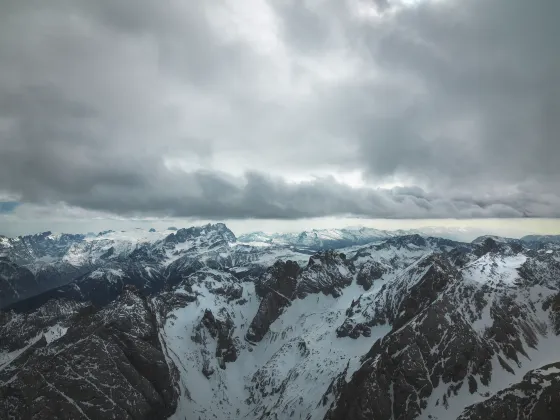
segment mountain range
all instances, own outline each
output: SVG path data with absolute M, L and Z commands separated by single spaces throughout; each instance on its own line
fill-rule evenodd
M 45 233 L 14 238 L 0 237 L 0 419 L 160 419 L 367 419 L 394 420 L 557 419 L 560 402 L 560 244 L 557 236 L 531 236 L 515 239 L 484 235 L 469 243 L 407 231 L 390 232 L 366 228 L 316 230 L 292 234 L 265 234 L 260 232 L 236 236 L 222 223 L 165 231 L 109 231 L 85 235 Z

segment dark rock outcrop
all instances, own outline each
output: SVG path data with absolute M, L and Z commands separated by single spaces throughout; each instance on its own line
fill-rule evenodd
M 303 298 L 309 294 L 322 293 L 336 297 L 340 296 L 340 291 L 352 283 L 354 267 L 351 262 L 347 261 L 346 256 L 333 250 L 318 253 L 310 257 L 307 265 L 302 271 L 298 279 L 296 294 L 298 298 Z
M 297 298 L 303 299 L 309 294 L 321 293 L 338 297 L 342 289 L 352 283 L 354 267 L 346 258 L 344 254 L 330 250 L 318 253 L 310 257 L 307 265 L 304 269 L 300 269 L 299 265 L 292 261 L 277 261 L 259 280 L 255 285 L 256 294 L 263 297 L 258 311 L 252 322 L 245 338 L 251 342 L 259 342 L 268 331 L 270 326 L 293 300 Z
M 146 292 L 157 291 L 165 284 L 161 271 L 156 267 L 149 264 L 131 261 L 120 263 L 110 263 L 103 267 L 87 273 L 79 277 L 70 283 L 44 292 L 12 304 L 6 308 L 20 312 L 31 312 L 53 299 L 64 299 L 82 302 L 90 302 L 98 307 L 103 307 L 116 299 L 123 291 L 128 284 Z
M 233 335 L 235 327 L 230 315 L 223 307 L 215 317 L 210 309 L 206 309 L 200 322 L 195 328 L 192 340 L 200 344 L 205 343 L 205 338 L 203 333 L 203 329 L 207 330 L 212 338 L 216 340 L 216 350 L 215 355 L 218 361 L 220 368 L 225 369 L 227 362 L 233 362 L 237 359 L 239 351 L 239 342 Z M 206 369 L 203 365 L 203 373 L 208 377 L 214 372 L 210 372 L 209 363 L 205 363 Z
M 560 292 L 550 298 L 544 302 L 543 306 L 543 310 L 550 310 L 550 317 L 553 325 L 554 331 L 556 335 L 560 335 Z
M 363 323 L 355 323 L 350 319 L 346 319 L 342 325 L 336 329 L 337 337 L 349 337 L 355 339 L 361 336 L 370 337 L 371 335 L 371 327 Z
M 295 262 L 289 260 L 285 262 L 281 261 L 277 261 L 273 266 L 269 268 L 260 281 L 258 288 L 256 286 L 257 293 L 263 297 L 258 310 L 250 325 L 249 329 L 246 335 L 246 339 L 251 342 L 257 342 L 261 340 L 268 331 L 270 326 L 278 317 L 282 312 L 285 307 L 290 305 L 291 300 L 293 300 L 297 284 L 297 278 L 300 272 L 300 266 Z
M 362 266 L 358 272 L 357 277 L 357 283 L 363 287 L 365 291 L 369 290 L 372 286 L 375 280 L 379 279 L 388 271 L 388 267 L 376 261 L 368 261 Z
M 520 420 L 557 420 L 559 416 L 558 407 L 560 407 L 560 363 L 553 363 L 531 371 L 526 374 L 521 382 L 501 391 L 496 395 L 485 401 L 473 405 L 464 410 L 457 420 L 515 419 Z
M 66 327 L 72 325 L 75 320 L 83 314 L 91 311 L 91 306 L 87 304 L 63 299 L 51 300 L 37 310 L 31 313 L 17 313 L 13 311 L 0 312 L 0 352 L 4 351 L 11 352 L 23 348 L 37 336 L 46 330 L 58 324 L 62 327 Z
M 165 419 L 175 411 L 178 394 L 176 386 L 177 374 L 175 367 L 168 365 L 158 339 L 156 318 L 148 302 L 135 290 L 128 287 L 118 300 L 99 312 L 85 313 L 75 321 L 64 336 L 49 344 L 43 337 L 0 372 L 0 418 L 67 419 L 107 418 L 120 419 Z
M 415 318 L 415 326 L 407 325 L 393 332 L 375 344 L 366 356 L 366 362 L 354 375 L 342 392 L 335 407 L 326 418 L 332 420 L 353 419 L 357 420 L 376 419 L 412 419 L 419 415 L 426 406 L 428 398 L 441 382 L 449 385 L 447 392 L 451 393 L 457 391 L 453 384 L 465 382 L 469 374 L 479 375 L 487 385 L 490 378 L 492 349 L 478 337 L 461 317 L 456 315 L 448 316 L 453 310 L 452 303 L 444 299 L 436 302 Z
M 385 299 L 375 302 L 377 308 L 370 324 L 375 325 L 390 323 L 393 327 L 390 333 L 374 345 L 364 358 L 364 363 L 341 393 L 336 406 L 332 408 L 327 417 L 331 420 L 352 419 L 414 419 L 426 406 L 428 398 L 441 382 L 449 385 L 447 392 L 454 393 L 472 375 L 479 376 L 485 385 L 489 383 L 493 349 L 475 333 L 462 316 L 456 313 L 454 302 L 446 297 L 446 290 L 453 290 L 459 283 L 460 275 L 452 265 L 439 255 L 432 255 L 420 261 L 384 290 Z M 337 331 L 354 331 L 351 317 Z M 348 309 L 350 316 L 362 302 L 356 302 L 353 308 Z
M 6 258 L 0 256 L 0 309 L 5 307 L 12 303 L 27 297 L 31 295 L 38 286 L 34 274 L 26 268 L 20 266 Z

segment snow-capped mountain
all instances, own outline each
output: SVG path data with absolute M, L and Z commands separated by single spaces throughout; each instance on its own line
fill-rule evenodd
M 106 231 L 94 236 L 76 235 L 54 235 L 48 232 L 42 234 L 15 238 L 0 238 L 0 309 L 20 301 L 29 308 L 34 308 L 54 297 L 64 297 L 81 300 L 91 300 L 98 305 L 109 302 L 121 291 L 125 284 L 133 284 L 142 290 L 157 291 L 165 285 L 177 283 L 180 278 L 205 266 L 234 271 L 237 276 L 258 276 L 262 270 L 279 258 L 290 258 L 301 261 L 307 259 L 307 255 L 283 246 L 254 246 L 237 242 L 235 235 L 222 223 L 211 225 L 159 232 L 138 229 L 131 232 Z
M 357 228 L 334 229 L 324 229 L 307 231 L 292 233 L 276 233 L 254 232 L 241 235 L 237 238 L 241 242 L 259 244 L 265 243 L 270 244 L 287 245 L 307 249 L 318 250 L 340 248 L 356 245 L 361 245 L 399 235 L 399 232 L 391 232 L 375 229 L 363 227 L 355 227 Z
M 546 243 L 560 243 L 560 235 L 526 235 L 521 238 L 522 241 L 529 243 L 535 242 Z
M 335 249 L 367 244 L 382 241 L 389 238 L 410 235 L 418 235 L 426 237 L 436 237 L 460 241 L 469 241 L 484 233 L 477 229 L 471 228 L 447 227 L 438 226 L 434 227 L 427 227 L 416 229 L 382 230 L 365 227 L 350 227 L 339 229 L 315 229 L 306 231 L 290 233 L 266 233 L 261 231 L 242 234 L 238 236 L 238 241 L 255 245 L 272 244 L 293 246 L 299 249 L 306 249 L 316 251 L 330 249 Z M 528 242 L 532 239 L 540 243 L 558 242 L 554 235 L 537 237 L 531 236 L 525 237 Z M 498 236 L 491 236 L 498 240 Z M 484 239 L 487 235 L 479 238 Z
M 16 259 L 4 246 L 5 271 L 29 288 L 36 282 L 34 263 L 45 255 L 67 261 L 89 270 L 67 284 L 12 305 L 0 315 L 0 418 L 73 419 L 118 418 L 225 419 L 462 419 L 557 419 L 560 396 L 560 251 L 554 243 L 484 237 L 469 243 L 414 234 L 381 238 L 364 245 L 306 253 L 294 245 L 252 240 L 242 244 L 224 224 L 217 224 L 143 236 L 123 242 L 123 231 L 86 237 L 39 255 L 36 244 L 27 246 L 36 261 Z

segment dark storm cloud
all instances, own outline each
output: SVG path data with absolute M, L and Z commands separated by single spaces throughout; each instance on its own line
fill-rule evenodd
M 412 100 L 404 115 L 382 122 L 369 120 L 365 123 L 373 138 L 363 140 L 363 148 L 373 158 L 366 161 L 372 173 L 382 175 L 399 171 L 413 175 L 426 174 L 437 184 L 441 181 L 466 183 L 479 182 L 495 182 L 518 183 L 532 177 L 557 177 L 560 171 L 556 162 L 560 154 L 560 124 L 556 116 L 560 115 L 560 49 L 557 42 L 560 32 L 556 19 L 560 12 L 560 5 L 556 2 L 494 1 L 470 0 L 461 2 L 428 2 L 398 14 L 388 25 L 380 24 L 377 32 L 368 34 L 369 47 L 374 57 L 387 71 L 394 70 L 407 75 L 418 83 L 423 91 Z
M 120 214 L 191 216 L 207 218 L 293 218 L 349 214 L 377 217 L 477 217 L 560 216 L 560 108 L 560 52 L 557 44 L 560 4 L 545 0 L 455 0 L 427 1 L 403 8 L 398 1 L 248 2 L 210 1 L 206 2 L 171 1 L 164 7 L 153 1 L 54 1 L 49 3 L 8 1 L 0 4 L 0 192 L 30 203 L 58 203 Z M 361 170 L 372 185 L 356 188 L 339 182 L 335 174 Z M 405 187 L 382 189 L 375 183 L 396 180 Z M 315 180 L 296 183 L 288 180 L 316 175 Z
M 331 178 L 324 178 L 298 183 L 288 183 L 279 178 L 273 178 L 259 173 L 248 173 L 242 178 L 233 178 L 225 174 L 204 171 L 187 174 L 178 174 L 170 177 L 162 172 L 160 179 L 129 188 L 122 188 L 113 186 L 99 187 L 73 195 L 71 204 L 89 209 L 104 211 L 108 209 L 121 215 L 132 216 L 147 214 L 159 216 L 190 217 L 194 215 L 203 216 L 208 219 L 261 218 L 279 219 L 313 217 L 336 215 L 356 215 L 368 217 L 398 218 L 481 217 L 519 217 L 535 215 L 554 217 L 560 202 L 556 197 L 553 201 L 536 200 L 532 197 L 517 196 L 513 197 L 497 195 L 491 198 L 448 194 L 444 196 L 428 193 L 418 187 L 386 189 L 352 188 Z M 62 201 L 68 195 L 52 192 L 49 198 Z M 163 188 L 153 188 L 153 186 L 166 186 Z

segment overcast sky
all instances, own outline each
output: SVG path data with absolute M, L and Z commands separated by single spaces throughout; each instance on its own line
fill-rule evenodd
M 391 219 L 553 217 L 560 217 L 560 24 L 560 2 L 548 0 L 202 0 L 129 0 L 1 0 L 0 5 L 0 231 L 24 230 L 38 221 L 103 218 L 168 217 L 221 220 L 303 220 L 310 218 L 353 216 Z

